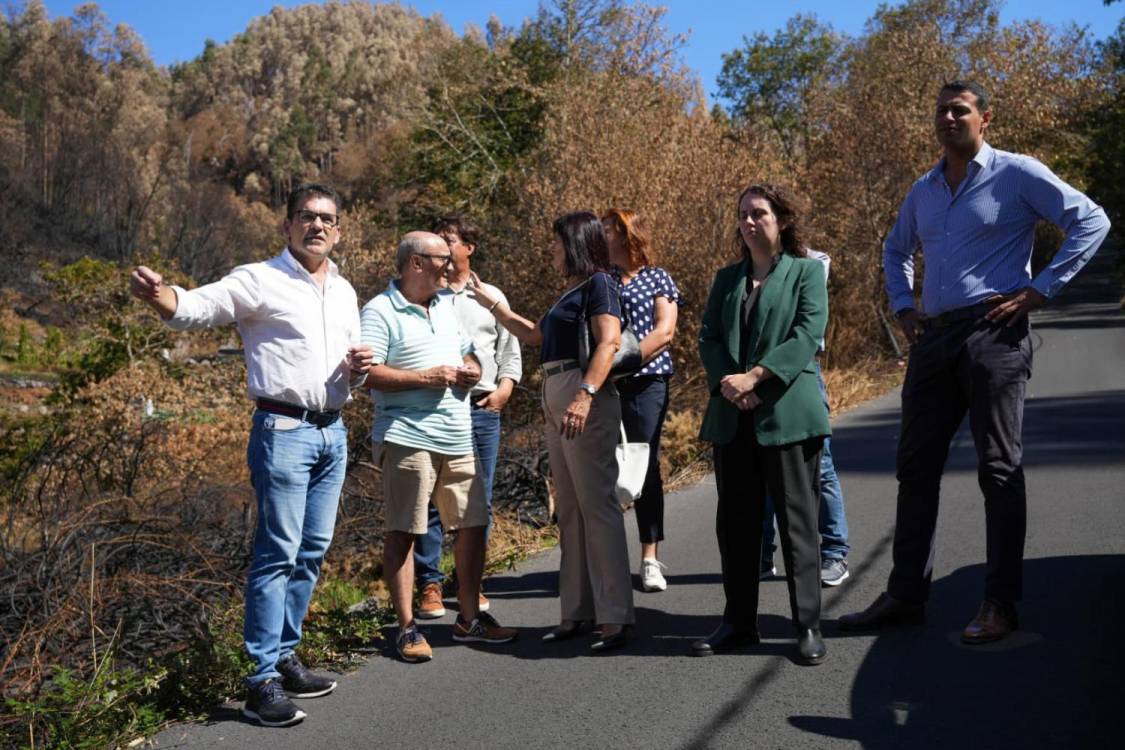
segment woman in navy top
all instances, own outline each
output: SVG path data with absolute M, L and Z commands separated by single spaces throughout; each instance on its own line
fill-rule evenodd
M 625 317 L 639 338 L 644 367 L 634 376 L 617 381 L 616 386 L 620 394 L 623 425 L 630 441 L 646 442 L 650 445 L 649 464 L 641 495 L 634 506 L 641 545 L 641 581 L 644 591 L 663 591 L 668 586 L 662 572 L 665 566 L 657 560 L 658 543 L 663 540 L 664 495 L 659 460 L 660 439 L 669 401 L 668 381 L 674 369 L 669 348 L 674 335 L 681 296 L 672 278 L 665 270 L 654 265 L 649 234 L 639 216 L 631 210 L 612 208 L 602 218 L 614 275 L 620 284 Z
M 620 343 L 621 317 L 618 285 L 607 272 L 609 257 L 601 222 L 592 212 L 566 214 L 555 221 L 551 265 L 565 280 L 566 290 L 537 324 L 513 312 L 474 278 L 474 298 L 493 313 L 498 321 L 525 344 L 541 347 L 545 428 L 560 531 L 560 624 L 542 638 L 549 643 L 576 636 L 590 622 L 597 622 L 602 632 L 590 648 L 598 653 L 624 644 L 627 627 L 634 622 L 632 590 L 623 516 L 614 495 L 617 473 L 615 451 L 622 417 L 618 393 L 608 378 L 612 360 Z M 584 302 L 587 323 L 594 346 L 584 373 L 578 362 L 579 315 Z

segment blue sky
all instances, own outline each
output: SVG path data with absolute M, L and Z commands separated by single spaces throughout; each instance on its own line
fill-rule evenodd
M 771 34 L 796 13 L 814 14 L 840 31 L 854 35 L 861 32 L 864 24 L 880 3 L 875 0 L 797 0 L 789 2 L 753 2 L 730 0 L 657 0 L 651 3 L 668 7 L 667 24 L 673 32 L 692 32 L 683 58 L 698 73 L 709 97 L 714 97 L 715 79 L 721 66 L 721 54 L 739 47 L 743 36 L 762 31 Z M 223 42 L 243 30 L 254 17 L 267 13 L 275 5 L 293 6 L 303 4 L 298 0 L 102 0 L 98 4 L 111 22 L 129 24 L 143 37 L 155 62 L 163 64 L 192 59 L 200 53 L 207 38 Z M 1106 7 L 1101 0 L 1008 0 L 1001 11 L 1003 22 L 1036 18 L 1056 26 L 1072 23 L 1087 27 L 1097 39 L 1112 33 L 1125 11 L 1125 1 Z M 462 32 L 467 23 L 483 27 L 490 15 L 495 14 L 507 25 L 516 26 L 536 13 L 538 0 L 415 0 L 403 2 L 427 16 L 439 12 L 454 29 Z M 51 16 L 68 15 L 80 3 L 76 0 L 45 0 Z

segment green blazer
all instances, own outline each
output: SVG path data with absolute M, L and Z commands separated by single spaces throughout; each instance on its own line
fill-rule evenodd
M 742 334 L 742 298 L 746 285 L 748 260 L 718 270 L 709 294 L 699 336 L 699 348 L 711 394 L 699 438 L 717 444 L 726 444 L 735 438 L 741 411 L 720 395 L 719 387 L 723 377 L 761 365 L 774 373 L 774 377 L 761 382 L 754 390 L 764 402 L 752 411 L 756 435 L 759 445 L 779 446 L 831 434 L 827 411 L 822 402 L 813 359 L 824 335 L 829 312 L 824 266 L 817 260 L 796 258 L 783 252 L 759 296 L 752 321 L 745 361 L 738 361 Z

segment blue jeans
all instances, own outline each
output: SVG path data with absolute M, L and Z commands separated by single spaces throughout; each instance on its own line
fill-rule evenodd
M 256 669 L 248 681 L 252 685 L 280 675 L 276 669 L 276 661 L 292 652 L 301 639 L 301 629 L 324 556 L 332 539 L 337 508 L 347 464 L 347 432 L 341 419 L 322 429 L 305 421 L 289 427 L 296 420 L 260 411 L 255 412 L 247 452 L 251 479 L 257 498 L 257 520 L 252 561 L 246 585 L 244 641 Z
M 820 553 L 822 561 L 846 559 L 849 551 L 848 532 L 843 494 L 830 450 L 830 438 L 825 438 L 820 459 L 820 488 L 818 530 L 821 538 Z M 775 512 L 772 499 L 767 496 L 763 529 L 762 563 L 771 562 L 776 548 L 774 522 Z M 826 388 L 818 362 L 816 366 L 818 382 L 825 408 L 829 409 Z
M 476 455 L 485 493 L 486 504 L 489 512 L 489 522 L 485 529 L 485 540 L 486 546 L 491 525 L 492 490 L 500 439 L 500 414 L 486 409 L 473 407 L 471 411 L 473 448 Z M 444 531 L 437 511 L 431 503 L 428 509 L 428 526 L 426 534 L 416 536 L 414 547 L 415 579 L 420 587 L 431 583 L 441 583 L 445 578 L 440 569 L 440 563 Z

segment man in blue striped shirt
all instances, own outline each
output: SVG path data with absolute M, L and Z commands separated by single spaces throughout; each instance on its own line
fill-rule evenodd
M 1024 397 L 1032 359 L 1028 314 L 1054 295 L 1091 259 L 1108 232 L 1109 223 L 1103 210 L 1031 157 L 995 150 L 983 140 L 992 116 L 985 91 L 975 84 L 958 81 L 944 85 L 936 102 L 935 127 L 944 157 L 911 187 L 883 251 L 886 286 L 893 311 L 912 346 L 902 396 L 902 423 L 897 460 L 898 495 L 892 571 L 886 591 L 867 610 L 840 618 L 842 629 L 859 630 L 922 620 L 932 574 L 940 480 L 951 441 L 967 411 L 977 452 L 979 483 L 985 498 L 987 569 L 983 604 L 960 638 L 969 645 L 1002 639 L 1019 626 L 1015 604 L 1022 594 L 1022 562 L 1026 523 L 1026 494 L 1022 463 L 1022 422 Z M 1047 267 L 1032 279 L 1030 265 L 1036 222 L 1043 218 L 1065 230 L 1066 239 Z M 914 303 L 914 252 L 920 245 L 925 263 L 920 309 Z

